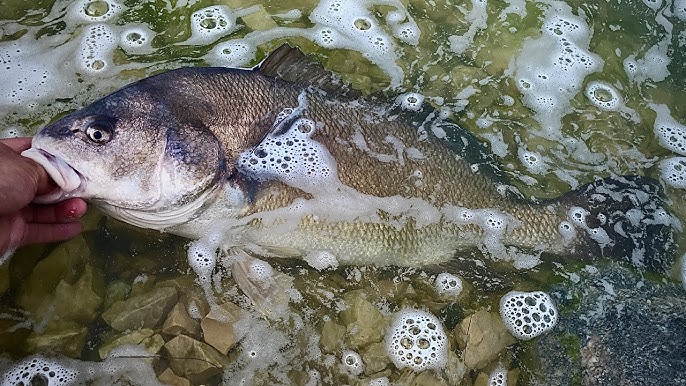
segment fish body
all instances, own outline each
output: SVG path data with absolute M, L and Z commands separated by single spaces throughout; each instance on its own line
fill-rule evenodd
M 45 203 L 77 196 L 86 198 L 107 213 L 129 223 L 194 238 L 215 234 L 225 250 L 237 249 L 261 256 L 303 257 L 324 253 L 332 254 L 340 264 L 419 266 L 448 262 L 460 250 L 479 247 L 495 257 L 509 259 L 522 252 L 574 255 L 619 255 L 641 266 L 664 260 L 663 255 L 672 250 L 676 221 L 666 210 L 657 185 L 648 179 L 632 177 L 599 180 L 556 200 L 529 202 L 511 193 L 483 145 L 450 121 L 436 121 L 439 129 L 454 132 L 461 147 L 457 152 L 432 135 L 426 125 L 414 124 L 390 105 L 333 91 L 327 75 L 295 50 L 281 47 L 259 70 L 216 68 L 182 68 L 143 79 L 52 123 L 34 136 L 33 147 L 24 154 L 43 165 L 62 189 L 40 199 Z M 278 75 L 293 78 L 303 67 L 302 81 L 283 80 Z

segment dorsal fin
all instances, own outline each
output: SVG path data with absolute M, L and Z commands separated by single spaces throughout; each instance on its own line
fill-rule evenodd
M 300 50 L 285 43 L 268 55 L 259 66 L 257 70 L 267 76 L 281 79 L 298 84 L 316 87 L 333 94 L 340 95 L 351 98 L 357 98 L 361 96 L 361 92 L 353 89 L 342 81 L 340 77 L 327 70 L 319 63 L 311 59 Z

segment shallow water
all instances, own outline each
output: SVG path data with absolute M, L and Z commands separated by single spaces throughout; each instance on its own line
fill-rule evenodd
M 683 64 L 686 41 L 686 2 L 661 0 L 592 2 L 506 1 L 400 1 L 330 2 L 167 1 L 115 2 L 99 1 L 3 2 L 0 83 L 0 131 L 3 136 L 31 135 L 52 120 L 139 78 L 167 69 L 200 65 L 251 67 L 284 41 L 299 46 L 360 91 L 423 99 L 489 144 L 515 185 L 526 197 L 553 198 L 597 177 L 615 174 L 642 174 L 662 180 L 676 212 L 682 214 L 685 165 L 675 156 L 686 155 L 686 68 Z M 454 328 L 482 308 L 497 315 L 500 297 L 510 290 L 550 291 L 559 303 L 561 319 L 573 320 L 583 300 L 565 301 L 561 287 L 578 283 L 607 283 L 604 294 L 623 307 L 606 272 L 615 269 L 611 262 L 547 262 L 527 270 L 516 270 L 510 262 L 495 262 L 483 257 L 484 267 L 472 274 L 459 298 L 437 294 L 432 281 L 440 270 L 352 267 L 320 272 L 299 261 L 271 262 L 282 275 L 280 285 L 290 289 L 291 304 L 280 314 L 254 308 L 230 278 L 223 278 L 223 298 L 250 310 L 233 325 L 246 336 L 226 357 L 225 370 L 194 382 L 251 379 L 253 384 L 362 383 L 385 377 L 393 384 L 477 384 L 502 364 L 508 371 L 509 379 L 526 385 L 545 379 L 535 341 L 517 342 L 472 366 L 465 365 L 469 346 Z M 59 246 L 35 246 L 20 251 L 2 267 L 0 287 L 3 291 L 0 348 L 13 360 L 37 353 L 100 361 L 102 344 L 142 342 L 156 358 L 152 364 L 158 375 L 171 365 L 175 372 L 184 370 L 168 349 L 158 349 L 174 335 L 160 333 L 161 321 L 137 337 L 118 332 L 99 317 L 115 302 L 162 288 L 173 288 L 183 304 L 204 301 L 186 260 L 186 240 L 154 232 L 137 230 L 92 211 L 85 220 L 87 230 L 83 236 Z M 448 336 L 450 355 L 445 369 L 414 374 L 408 369 L 398 370 L 384 352 L 385 330 L 397 311 L 406 307 L 427 310 L 438 317 Z M 590 383 L 582 371 L 585 342 L 556 329 L 572 364 L 567 379 L 572 383 Z M 627 269 L 641 281 L 673 288 L 675 301 L 684 301 L 677 266 L 667 275 Z M 366 367 L 361 374 L 341 360 L 347 349 L 359 353 Z M 119 374 L 133 374 L 127 364 L 119 366 Z M 188 352 L 184 359 L 189 363 L 200 354 Z M 331 16 L 332 8 L 340 9 L 341 20 Z M 145 367 L 145 362 L 131 361 L 131 366 Z

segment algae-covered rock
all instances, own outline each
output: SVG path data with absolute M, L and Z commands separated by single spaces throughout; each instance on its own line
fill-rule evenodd
M 166 385 L 173 386 L 190 386 L 191 384 L 189 380 L 185 378 L 179 376 L 175 374 L 171 368 L 168 368 L 162 372 L 158 377 L 159 381 Z
M 96 318 L 96 311 L 102 302 L 102 297 L 94 290 L 95 286 L 93 269 L 89 264 L 77 282 L 72 285 L 63 280 L 57 285 L 54 295 L 54 304 L 56 315 L 65 320 L 71 320 L 85 324 Z M 97 291 L 102 293 L 102 288 L 98 288 Z
M 188 379 L 194 384 L 201 384 L 222 373 L 223 369 L 228 363 L 228 358 L 224 356 L 215 349 L 209 345 L 184 335 L 179 335 L 174 338 L 165 344 L 164 347 L 169 354 L 169 359 L 170 365 L 174 373 Z
M 116 302 L 120 301 L 124 301 L 130 294 L 131 290 L 131 286 L 124 282 L 120 281 L 116 281 L 111 283 L 106 287 L 105 294 L 105 298 L 103 304 L 104 309 L 108 309 Z
M 239 320 L 240 316 L 243 311 L 240 307 L 230 302 L 228 302 L 213 308 L 205 318 L 203 318 L 200 324 L 202 329 L 204 340 L 220 352 L 226 354 L 237 342 L 237 337 L 234 331 L 234 324 Z
M 390 362 L 386 348 L 383 343 L 373 343 L 362 349 L 360 353 L 364 364 L 364 373 L 367 375 L 375 374 L 385 369 Z
M 154 331 L 151 329 L 143 328 L 120 334 L 115 336 L 103 343 L 98 352 L 101 359 L 105 359 L 108 355 L 110 351 L 120 346 L 129 344 L 133 345 L 137 345 L 154 335 Z
M 496 313 L 492 313 L 482 309 L 464 319 L 455 329 L 454 333 L 464 352 L 463 356 L 465 365 L 470 369 L 480 369 L 494 360 L 503 349 L 517 341 L 508 331 L 502 321 L 500 315 Z
M 187 308 L 182 302 L 178 302 L 174 307 L 167 317 L 162 328 L 162 332 L 169 335 L 177 335 L 182 334 L 194 337 L 199 336 L 200 331 L 200 327 L 199 323 L 188 315 Z
M 26 340 L 26 344 L 28 352 L 47 352 L 54 356 L 60 354 L 70 357 L 79 357 L 84 345 L 87 332 L 87 327 L 71 321 L 54 321 L 48 325 L 44 331 L 32 333 Z
M 331 353 L 339 350 L 343 347 L 342 343 L 345 336 L 346 331 L 345 327 L 330 320 L 325 322 L 322 328 L 320 342 L 320 346 L 323 351 L 327 353 Z
M 341 312 L 340 319 L 346 326 L 347 333 L 345 341 L 347 347 L 356 350 L 375 342 L 379 342 L 382 338 L 387 325 L 387 321 L 378 309 L 371 303 L 366 298 L 364 291 L 360 290 L 355 290 L 345 294 L 344 299 L 346 303 L 347 309 Z
M 102 318 L 111 326 L 116 330 L 123 331 L 128 329 L 147 328 L 154 328 L 161 324 L 164 319 L 172 308 L 178 301 L 178 294 L 175 288 L 171 287 L 158 287 L 149 292 L 136 296 L 125 301 L 120 301 L 115 303 L 107 310 L 102 314 Z

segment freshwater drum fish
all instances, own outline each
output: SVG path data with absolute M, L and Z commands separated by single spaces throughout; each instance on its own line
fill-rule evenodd
M 71 197 L 83 197 L 109 215 L 139 227 L 156 229 L 190 238 L 211 238 L 225 250 L 240 250 L 254 256 L 298 257 L 309 261 L 318 256 L 334 261 L 331 265 L 424 266 L 449 262 L 460 251 L 478 248 L 495 259 L 514 260 L 521 256 L 560 255 L 583 257 L 612 256 L 642 267 L 665 269 L 674 251 L 678 221 L 668 212 L 659 184 L 647 178 L 630 176 L 601 179 L 552 200 L 527 201 L 510 188 L 493 155 L 470 132 L 426 109 L 422 114 L 400 109 L 397 103 L 384 103 L 346 89 L 328 72 L 297 50 L 283 45 L 254 70 L 223 68 L 183 68 L 158 74 L 136 82 L 50 124 L 33 137 L 32 148 L 22 153 L 45 167 L 60 189 L 37 200 L 53 203 Z M 432 135 L 439 130 L 452 136 L 451 144 Z

